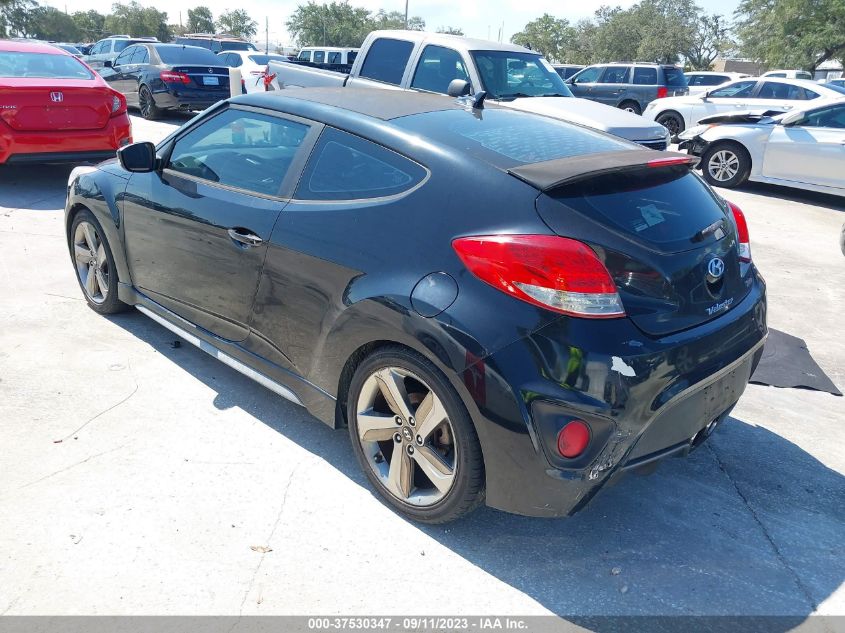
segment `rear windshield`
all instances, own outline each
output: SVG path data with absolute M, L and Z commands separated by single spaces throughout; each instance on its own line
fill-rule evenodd
M 720 202 L 698 177 L 684 167 L 664 169 L 651 169 L 608 175 L 586 180 L 554 191 L 549 195 L 575 210 L 649 242 L 681 250 L 692 247 L 694 243 L 718 238 L 717 234 L 697 235 L 701 230 L 725 218 Z
M 220 51 L 221 50 L 232 51 L 241 51 L 256 50 L 254 45 L 247 42 L 233 41 L 225 40 L 220 43 L 221 47 Z
M 220 59 L 208 49 L 188 46 L 175 46 L 160 46 L 155 49 L 164 64 L 188 64 L 218 66 L 220 63 Z
M 286 62 L 290 60 L 285 56 L 281 55 L 248 55 L 248 58 L 256 64 L 261 65 L 266 65 L 270 60 Z
M 502 168 L 586 154 L 619 150 L 628 150 L 638 147 L 621 139 L 551 118 L 541 117 L 503 108 L 485 108 L 480 118 L 463 110 L 446 110 L 404 117 L 393 122 L 409 130 Z
M 687 85 L 687 80 L 683 72 L 683 70 L 677 67 L 665 66 L 663 68 L 667 86 L 686 87 Z
M 62 54 L 4 51 L 0 51 L 0 77 L 9 78 L 39 78 L 62 79 L 93 79 L 94 75 L 80 62 L 74 57 Z

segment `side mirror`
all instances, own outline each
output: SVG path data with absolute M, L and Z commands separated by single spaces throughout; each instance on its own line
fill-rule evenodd
M 447 90 L 447 94 L 452 97 L 462 97 L 470 94 L 470 85 L 467 81 L 459 79 L 453 79 L 449 84 Z
M 109 60 L 105 60 L 103 63 L 104 67 L 111 68 L 114 66 L 113 61 Z
M 154 171 L 156 167 L 156 148 L 152 142 L 137 142 L 124 147 L 118 150 L 117 155 L 121 166 L 127 171 L 135 173 L 145 173 Z
M 790 127 L 797 126 L 803 123 L 805 119 L 805 116 L 803 112 L 794 112 L 784 117 L 780 122 L 782 126 L 786 127 Z

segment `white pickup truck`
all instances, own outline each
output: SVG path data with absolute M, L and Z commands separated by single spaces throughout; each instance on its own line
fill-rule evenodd
M 486 91 L 488 100 L 494 100 L 501 105 L 583 125 L 614 134 L 653 149 L 666 149 L 669 142 L 669 132 L 661 125 L 632 113 L 585 99 L 575 98 L 549 63 L 538 53 L 519 46 L 456 36 L 415 31 L 372 31 L 365 40 L 348 74 L 281 62 L 269 62 L 268 77 L 273 77 L 267 90 L 294 88 L 333 87 L 347 86 L 413 90 L 447 94 L 450 84 L 456 79 L 466 81 L 470 92 Z

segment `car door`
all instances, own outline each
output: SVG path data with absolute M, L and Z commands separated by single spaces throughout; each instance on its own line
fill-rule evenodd
M 93 49 L 88 61 L 93 68 L 102 68 L 104 60 L 111 58 L 112 50 L 113 40 L 102 40 Z
M 133 52 L 129 65 L 121 70 L 124 76 L 125 88 L 124 93 L 127 99 L 127 103 L 131 105 L 136 105 L 140 102 L 138 98 L 141 76 L 149 64 L 149 52 L 146 46 L 138 45 Z
M 697 124 L 702 117 L 734 111 L 741 108 L 747 108 L 747 105 L 753 94 L 758 82 L 756 79 L 738 81 L 730 83 L 704 93 L 694 104 L 692 114 L 693 124 Z
M 845 189 L 845 103 L 838 103 L 809 111 L 795 123 L 775 126 L 766 147 L 762 172 L 765 177 Z
M 589 99 L 593 98 L 593 91 L 603 71 L 603 67 L 588 67 L 578 73 L 568 80 L 567 84 L 575 96 Z
M 757 88 L 753 98 L 747 101 L 748 107 L 753 108 L 766 108 L 784 111 L 788 111 L 803 101 L 807 100 L 808 95 L 803 87 L 780 81 L 763 80 Z
M 127 185 L 123 205 L 126 255 L 135 287 L 171 311 L 222 338 L 242 342 L 248 334 L 248 320 L 272 229 L 294 186 L 320 126 L 303 120 L 232 104 L 186 128 L 158 152 L 163 166 L 152 173 L 134 174 Z
M 131 71 L 132 56 L 137 49 L 134 45 L 125 49 L 118 55 L 112 63 L 111 69 L 104 68 L 101 73 L 103 77 L 111 86 L 111 87 L 125 95 L 127 94 L 129 83 L 127 72 Z
M 601 77 L 593 86 L 591 94 L 592 99 L 610 106 L 615 106 L 619 103 L 622 96 L 631 81 L 630 77 L 631 71 L 630 66 L 618 65 L 606 67 Z

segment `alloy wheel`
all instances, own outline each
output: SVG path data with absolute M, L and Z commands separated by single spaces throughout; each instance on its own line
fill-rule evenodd
M 356 406 L 356 423 L 360 444 L 367 462 L 381 485 L 394 497 L 400 501 L 418 507 L 432 506 L 442 500 L 455 484 L 455 467 L 457 463 L 457 449 L 454 430 L 441 400 L 429 386 L 411 371 L 398 367 L 385 367 L 374 372 L 364 381 Z
M 714 153 L 710 158 L 707 165 L 708 173 L 715 181 L 722 182 L 726 182 L 732 180 L 738 173 L 740 166 L 740 161 L 738 156 L 732 151 L 726 149 L 722 149 Z
M 139 96 L 139 108 L 143 117 L 148 118 L 152 110 L 152 97 L 148 90 L 145 88 L 140 91 Z
M 108 297 L 109 277 L 110 273 L 108 260 L 103 242 L 94 225 L 86 221 L 82 221 L 76 227 L 73 240 L 74 258 L 78 277 L 87 296 L 93 303 L 100 304 L 104 303 Z
M 660 117 L 657 122 L 661 124 L 669 131 L 671 139 L 675 139 L 681 132 L 681 125 L 679 121 L 675 116 L 670 115 L 665 117 Z

